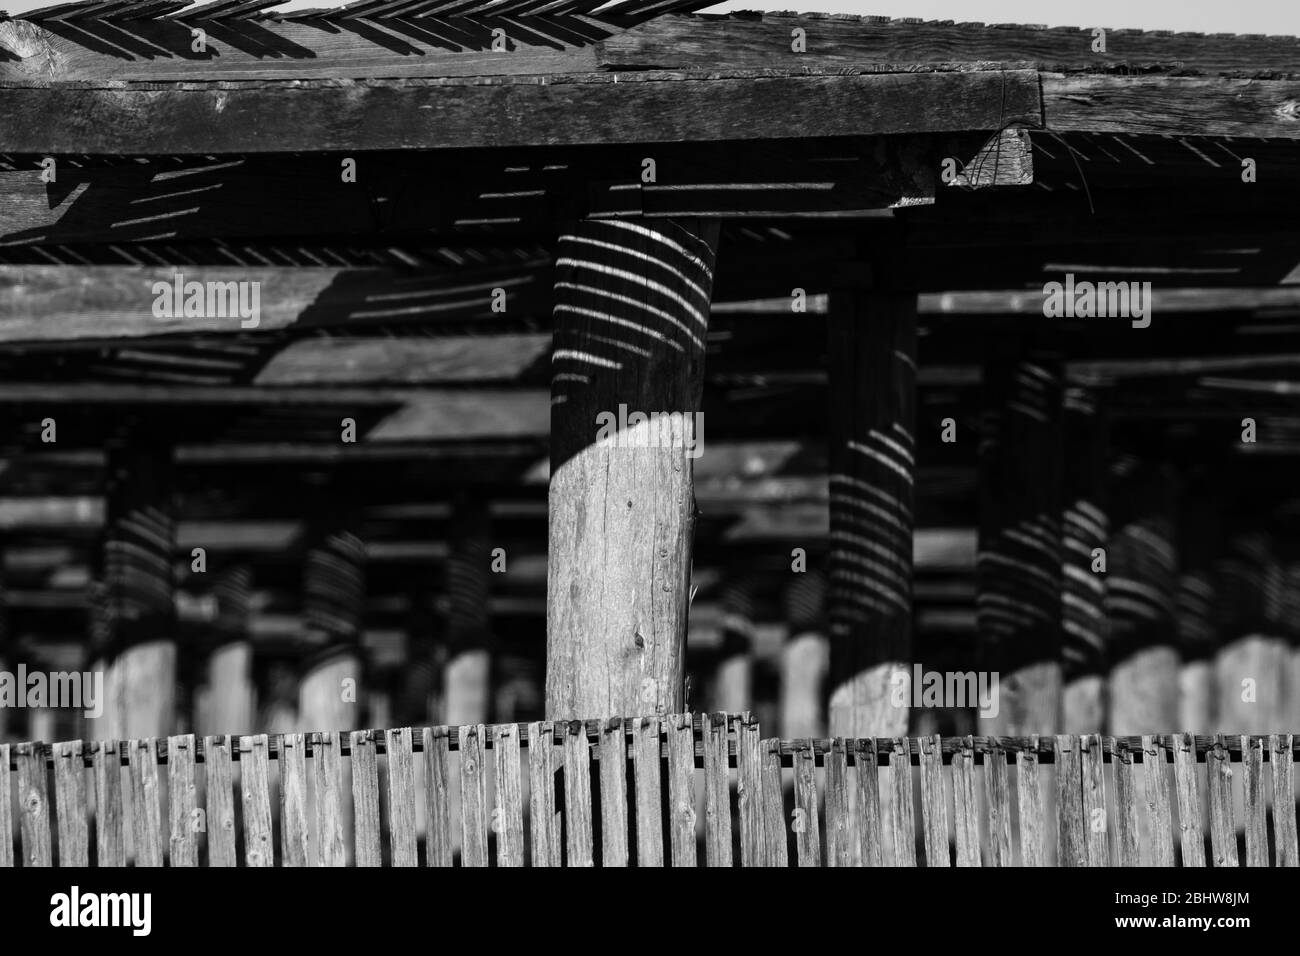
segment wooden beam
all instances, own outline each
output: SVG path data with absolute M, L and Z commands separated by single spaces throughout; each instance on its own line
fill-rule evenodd
M 683 702 L 684 644 L 689 596 L 691 544 L 696 516 L 691 467 L 705 437 L 696 417 L 701 407 L 706 334 L 717 239 L 717 224 L 689 222 L 595 223 L 581 222 L 561 237 L 557 261 L 551 440 L 546 715 L 550 719 L 680 712 Z M 638 425 L 634 416 L 666 413 Z
M 310 80 L 292 82 L 258 81 L 225 86 L 194 84 L 163 89 L 86 84 L 69 87 L 44 84 L 0 86 L 0 137 L 10 152 L 41 154 L 201 154 L 657 143 L 993 130 L 1018 122 L 1041 122 L 1038 76 L 1032 71 L 866 75 L 826 75 L 765 70 L 735 73 L 642 71 L 624 74 L 576 74 L 538 79 L 478 77 L 425 80 L 370 80 L 363 84 Z

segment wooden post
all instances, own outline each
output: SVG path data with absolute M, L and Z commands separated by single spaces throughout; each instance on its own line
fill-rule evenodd
M 684 653 L 694 519 L 693 460 L 703 449 L 701 409 L 705 347 L 718 230 L 716 223 L 666 219 L 651 221 L 582 221 L 560 238 L 556 265 L 550 473 L 546 712 L 548 720 L 678 713 L 683 701 Z
M 985 414 L 979 459 L 980 507 L 977 565 L 977 626 L 986 669 L 999 674 L 1000 706 L 986 733 L 1016 735 L 1057 733 L 1062 718 L 1062 463 L 1063 459 L 1062 378 L 1059 355 L 1016 341 L 1007 353 L 991 355 L 985 366 Z
M 1220 643 L 1216 613 L 1217 599 L 1214 563 L 1222 548 L 1218 526 L 1219 504 L 1205 491 L 1193 492 L 1190 488 L 1181 501 L 1177 528 L 1180 569 L 1177 590 L 1176 617 L 1178 641 L 1182 661 L 1179 679 L 1179 729 L 1196 735 L 1213 733 L 1223 728 L 1218 727 L 1213 659 Z
M 721 653 L 716 673 L 710 710 L 736 714 L 750 711 L 753 698 L 752 691 L 755 631 L 755 607 L 758 583 L 751 578 L 739 577 L 724 584 L 720 598 L 722 614 L 722 632 Z
M 307 553 L 304 574 L 303 622 L 304 636 L 311 649 L 303 665 L 299 688 L 299 728 L 305 732 L 337 732 L 357 729 L 361 714 L 358 697 L 362 684 L 362 660 L 359 645 L 362 607 L 364 596 L 364 544 L 344 523 L 317 527 Z
M 1289 560 L 1289 555 L 1284 571 L 1281 609 L 1284 634 L 1290 643 L 1286 670 L 1290 708 L 1285 717 L 1287 726 L 1300 726 L 1300 561 Z
M 1179 670 L 1175 617 L 1177 566 L 1173 522 L 1174 487 L 1167 470 L 1123 456 L 1111 468 L 1113 534 L 1108 552 L 1107 607 L 1111 625 L 1110 732 L 1117 735 L 1168 733 L 1177 725 Z
M 916 295 L 897 291 L 864 291 L 851 275 L 840 274 L 830 296 L 828 359 L 830 379 L 830 668 L 829 731 L 834 737 L 899 736 L 907 734 L 909 709 L 892 701 L 891 676 L 899 669 L 910 674 L 916 381 Z
M 490 516 L 486 502 L 478 498 L 462 497 L 455 504 L 450 527 L 451 543 L 446 568 L 448 662 L 445 668 L 443 681 L 444 721 L 451 726 L 475 725 L 489 721 L 491 704 L 491 623 L 489 603 L 491 578 Z
M 0 546 L 0 671 L 8 671 L 13 662 L 9 647 L 10 637 L 4 565 L 4 549 Z M 9 729 L 8 722 L 9 708 L 0 707 L 0 742 L 6 741 Z M 5 839 L 9 835 L 0 827 L 0 839 Z M 7 772 L 7 768 L 0 768 L 0 771 Z
M 789 638 L 781 653 L 781 705 L 779 735 L 788 739 L 825 737 L 826 729 L 823 706 L 825 681 L 829 668 L 830 646 L 827 638 L 826 615 L 827 582 L 824 575 L 817 568 L 794 574 L 782 595 L 789 628 Z
M 172 507 L 172 463 L 170 446 L 156 444 L 139 428 L 109 443 L 107 460 L 106 519 L 103 553 L 104 607 L 108 653 L 113 659 L 110 678 L 105 688 L 109 701 L 117 700 L 118 711 L 113 732 L 122 739 L 170 736 L 174 729 L 177 701 L 175 619 L 172 559 L 175 536 L 175 522 Z
M 1215 680 L 1217 687 L 1217 722 L 1221 727 L 1252 734 L 1272 733 L 1286 726 L 1285 680 L 1290 650 L 1281 635 L 1282 570 L 1274 554 L 1269 535 L 1261 529 L 1249 529 L 1234 536 L 1217 568 L 1219 628 L 1223 641 L 1215 660 Z
M 440 639 L 441 633 L 433 606 L 432 597 L 424 588 L 412 587 L 408 595 L 408 611 L 406 619 L 407 642 L 409 657 L 401 677 L 396 716 L 399 726 L 419 726 L 438 723 L 442 719 L 444 691 L 440 683 L 445 663 L 445 647 Z
M 253 650 L 249 632 L 251 612 L 252 571 L 245 565 L 236 565 L 217 572 L 211 591 L 216 603 L 216 615 L 211 625 L 212 644 L 207 664 L 207 685 L 204 725 L 198 729 L 202 735 L 246 735 L 267 729 L 255 727 L 255 691 L 252 680 L 252 664 Z
M 1105 601 L 1107 575 L 1097 569 L 1097 549 L 1106 549 L 1110 528 L 1104 495 L 1107 439 L 1105 413 L 1098 405 L 1096 394 L 1088 388 L 1066 388 L 1064 401 L 1065 464 L 1063 482 L 1065 494 L 1063 568 L 1064 603 L 1062 613 L 1063 647 L 1063 732 L 1076 735 L 1100 733 L 1106 728 L 1106 650 L 1108 634 Z

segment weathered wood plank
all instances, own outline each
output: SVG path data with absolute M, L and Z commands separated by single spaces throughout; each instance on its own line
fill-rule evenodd
M 390 855 L 391 865 L 395 867 L 418 867 L 418 837 L 416 819 L 416 786 L 412 728 L 387 729 L 385 737 L 388 780 Z M 518 782 L 517 769 L 518 751 L 516 738 L 516 786 Z M 522 817 L 519 825 L 522 831 Z
M 18 743 L 11 746 L 12 757 L 17 766 L 18 803 L 22 859 L 25 866 L 48 867 L 53 865 L 47 771 L 41 743 Z
M 1144 735 L 1142 740 L 1144 775 L 1144 790 L 1148 824 L 1146 833 L 1151 842 L 1149 860 L 1144 857 L 1143 864 L 1165 868 L 1174 866 L 1171 806 L 1169 795 L 1167 745 L 1163 737 Z
M 919 738 L 920 754 L 923 831 L 926 863 L 927 867 L 951 867 L 951 858 L 948 841 L 948 825 L 946 799 L 943 777 L 942 742 L 939 734 Z
M 1242 80 L 1215 78 L 1160 77 L 1042 74 L 1044 124 L 1053 131 L 1085 130 L 1095 132 L 1177 136 L 1181 135 L 1295 139 L 1300 137 L 1300 123 L 1296 122 L 1294 103 L 1300 99 L 1300 82 L 1293 80 Z
M 269 739 L 267 734 L 239 737 L 240 784 L 242 793 L 243 823 L 246 865 L 250 867 L 271 867 L 275 866 L 272 814 L 269 777 Z
M 161 810 L 161 792 L 159 782 L 159 769 L 156 738 L 128 741 L 130 768 L 132 825 L 131 832 L 134 843 L 134 859 L 136 867 L 162 867 L 164 863 L 164 832 Z
M 1018 803 L 1022 865 L 1029 867 L 1045 866 L 1047 833 L 1044 819 L 1042 795 L 1040 787 L 1038 753 L 1039 739 L 1037 734 L 1030 737 L 1030 750 L 1020 750 L 1016 755 Z
M 1142 863 L 1139 847 L 1138 796 L 1138 780 L 1132 752 L 1126 742 L 1118 742 L 1113 753 L 1113 761 L 1115 781 L 1115 811 L 1113 817 L 1116 853 L 1116 865 L 1123 867 L 1137 867 Z
M 997 867 L 1014 865 L 1012 850 L 1012 805 L 1006 751 L 995 741 L 989 752 L 984 755 L 986 797 L 989 815 L 989 865 Z
M 568 721 L 565 728 L 564 755 L 566 859 L 566 865 L 570 867 L 594 867 L 592 792 L 590 782 L 590 748 L 582 721 Z
M 1208 780 L 1208 796 L 1210 821 L 1212 862 L 1215 867 L 1238 866 L 1236 830 L 1234 821 L 1231 759 L 1222 734 L 1216 736 L 1215 747 L 1206 753 L 1206 773 Z
M 1274 842 L 1277 867 L 1300 867 L 1300 852 L 1298 848 L 1292 755 L 1293 735 L 1289 734 L 1275 735 L 1269 737 L 1269 761 L 1272 767 Z
M 547 84 L 491 78 L 382 80 L 342 87 L 331 81 L 257 81 L 221 89 L 195 84 L 182 89 L 22 86 L 0 87 L 1 131 L 8 150 L 17 153 L 206 154 L 297 151 L 460 148 L 853 136 L 996 129 L 1017 121 L 1041 122 L 1042 109 L 1036 72 L 915 73 L 884 75 L 817 75 L 763 69 L 761 74 L 678 73 L 649 71 L 617 75 L 587 74 L 553 78 Z M 1093 120 L 1093 110 L 1075 108 L 1055 121 L 1068 129 Z
M 280 782 L 281 865 L 287 867 L 306 867 L 313 858 L 312 841 L 308 819 L 307 768 L 307 736 L 302 733 L 288 733 L 280 737 L 280 751 L 278 756 Z
M 313 748 L 316 838 L 313 842 L 317 848 L 314 858 L 315 865 L 323 867 L 346 867 L 348 857 L 345 841 L 342 804 L 344 783 L 341 750 L 341 736 L 338 731 L 313 733 Z
M 891 786 L 889 792 L 892 803 L 888 817 L 892 826 L 893 865 L 915 867 L 916 863 L 916 845 L 910 741 L 907 737 L 893 738 L 890 766 Z
M 825 756 L 826 779 L 825 807 L 826 819 L 826 865 L 832 867 L 850 867 L 854 865 L 853 854 L 858 838 L 849 803 L 849 787 L 846 742 L 844 738 L 836 738 L 831 741 L 831 751 Z
M 1074 735 L 1056 735 L 1053 739 L 1058 818 L 1057 823 L 1058 865 L 1072 867 L 1087 865 L 1087 842 L 1082 789 L 1082 764 L 1079 738 Z
M 796 836 L 797 865 L 801 867 L 821 867 L 821 843 L 816 772 L 815 750 L 811 740 L 794 741 L 793 762 L 794 766 L 795 804 L 792 819 L 792 828 Z
M 10 744 L 0 744 L 0 867 L 10 868 L 15 866 L 13 838 L 13 823 L 11 807 L 14 775 L 10 769 Z
M 517 725 L 507 724 L 495 726 L 493 742 L 496 774 L 496 796 L 493 817 L 493 829 L 496 834 L 496 858 L 498 867 L 523 867 L 526 862 L 524 831 L 520 741 Z
M 58 827 L 58 861 L 60 867 L 89 866 L 89 833 L 88 829 L 84 763 L 82 753 L 83 744 L 80 740 L 60 742 L 54 745 L 56 808 Z
M 370 731 L 352 731 L 349 737 L 354 815 L 355 861 L 357 867 L 382 867 L 382 828 L 380 804 L 377 748 Z
M 1264 779 L 1264 757 L 1265 739 L 1261 737 L 1249 737 L 1243 734 L 1240 741 L 1243 757 L 1246 865 L 1252 867 L 1269 867 L 1269 853 L 1267 829 L 1267 797 Z
M 1196 777 L 1196 754 L 1192 735 L 1183 733 L 1175 735 L 1172 743 L 1181 846 L 1181 865 L 1185 867 L 1205 867 L 1205 862 L 1200 800 Z
M 763 752 L 759 726 L 756 718 L 749 713 L 733 718 L 737 741 L 737 795 L 742 867 L 768 866 L 763 815 L 762 784 L 762 768 Z
M 785 867 L 789 865 L 787 827 L 785 811 L 780 750 L 780 740 L 769 739 L 762 742 L 763 752 L 762 776 L 763 821 L 765 843 L 767 855 L 767 865 L 773 867 Z
M 601 802 L 600 825 L 602 853 L 602 865 L 608 867 L 626 867 L 628 863 L 628 795 L 626 775 L 627 757 L 624 722 L 622 718 L 609 718 L 601 727 L 599 747 L 600 790 Z
M 237 865 L 237 853 L 231 738 L 224 736 L 206 736 L 204 742 L 205 794 L 207 838 L 207 866 L 212 867 L 233 867 Z M 103 799 L 106 793 L 112 798 L 114 777 L 111 764 L 96 764 L 97 795 L 98 807 L 104 807 Z M 120 791 L 117 798 L 117 807 L 120 814 Z M 101 857 L 105 850 L 101 842 L 100 849 Z
M 642 867 L 663 867 L 664 861 L 661 801 L 662 797 L 660 723 L 657 718 L 633 718 L 633 758 L 636 801 L 637 866 Z
M 867 867 L 878 867 L 883 865 L 884 836 L 882 830 L 880 800 L 878 756 L 874 737 L 854 740 L 854 763 L 857 791 L 857 824 L 861 865 Z
M 725 713 L 707 713 L 702 716 L 702 740 L 705 777 L 705 837 L 706 865 L 712 867 L 728 867 L 732 865 L 732 837 L 729 771 L 729 721 Z
M 981 866 L 979 819 L 979 808 L 976 796 L 974 777 L 974 743 L 972 735 L 964 739 L 961 751 L 953 755 L 951 763 L 953 783 L 956 847 L 956 866 L 961 867 L 977 867 Z
M 692 714 L 677 714 L 666 717 L 669 783 L 669 821 L 671 864 L 675 867 L 695 867 L 697 863 L 695 796 L 694 790 L 695 750 Z
M 1087 865 L 1099 867 L 1110 865 L 1108 831 L 1110 827 L 1110 818 L 1105 798 L 1104 741 L 1098 733 L 1080 737 L 1082 772 L 1081 791 Z
M 482 724 L 459 727 L 459 748 L 461 793 L 462 867 L 485 867 L 489 866 L 488 849 L 487 784 L 485 762 L 485 728 Z
M 170 829 L 169 852 L 169 866 L 197 867 L 199 863 L 198 833 L 200 829 L 197 817 L 196 744 L 194 735 L 170 736 L 167 741 L 168 810 Z
M 554 867 L 562 865 L 563 855 L 555 803 L 554 724 L 548 721 L 529 723 L 530 817 L 531 860 L 534 867 Z M 656 733 L 656 756 L 657 760 L 657 737 Z

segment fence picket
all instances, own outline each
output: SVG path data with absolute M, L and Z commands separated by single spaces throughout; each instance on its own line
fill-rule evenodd
M 496 773 L 496 800 L 494 808 L 493 829 L 496 835 L 497 865 L 501 867 L 522 867 L 525 861 L 523 808 L 519 733 L 516 725 L 497 725 L 493 742 Z M 412 819 L 411 829 L 413 834 L 414 824 Z
M 852 867 L 856 832 L 852 827 L 848 793 L 848 773 L 846 744 L 844 738 L 836 738 L 831 741 L 831 748 L 825 758 L 826 776 L 825 810 L 826 850 L 826 865 L 833 867 Z
M 87 866 L 89 861 L 89 847 L 84 763 L 81 740 L 56 743 L 54 747 L 56 806 L 58 826 L 58 862 L 60 867 Z
M 239 737 L 240 768 L 246 865 L 250 867 L 274 867 L 274 849 L 269 777 L 269 739 L 267 734 Z
M 1084 815 L 1082 768 L 1079 737 L 1072 735 L 1056 735 L 1053 740 L 1057 789 L 1058 824 L 1057 828 L 1058 862 L 1060 866 L 1075 867 L 1087 865 L 1086 821 Z
M 890 795 L 892 804 L 889 816 L 893 833 L 892 841 L 894 866 L 916 867 L 916 848 L 913 797 L 913 783 L 910 740 L 905 738 L 893 738 L 890 762 L 890 776 L 891 780 Z
M 52 867 L 52 853 L 47 771 L 42 743 L 34 742 L 14 744 L 12 751 L 17 768 L 18 800 L 22 861 L 25 866 L 40 867 Z
M 670 811 L 669 815 L 671 862 L 674 867 L 695 867 L 697 863 L 697 851 L 695 837 L 694 774 L 695 766 L 695 752 L 692 715 L 680 714 L 667 717 L 667 732 Z
M 554 724 L 548 721 L 529 724 L 530 804 L 530 827 L 532 862 L 534 867 L 556 867 L 562 865 L 563 859 L 555 802 Z
M 136 867 L 162 867 L 164 863 L 163 832 L 156 738 L 129 741 L 129 752 L 131 788 L 132 831 Z
M 953 782 L 956 847 L 956 866 L 961 867 L 980 867 L 980 841 L 977 804 L 974 780 L 974 744 L 972 736 L 966 736 L 962 742 L 961 749 L 953 754 L 951 765 Z
M 592 804 L 590 780 L 590 751 L 584 721 L 574 720 L 568 722 L 565 729 L 564 751 L 565 807 L 564 818 L 566 835 L 567 867 L 594 867 Z
M 197 867 L 199 863 L 198 853 L 197 788 L 195 774 L 195 737 L 190 735 L 168 737 L 168 762 L 169 862 L 172 867 Z
M 854 741 L 854 763 L 857 782 L 859 851 L 862 866 L 878 867 L 883 865 L 883 838 L 881 820 L 878 759 L 876 741 L 872 737 Z
M 1171 809 L 1166 761 L 1167 744 L 1159 736 L 1143 736 L 1142 741 L 1148 828 L 1147 832 L 1151 840 L 1149 865 L 1161 867 L 1172 867 L 1174 862 Z
M 817 867 L 821 865 L 820 834 L 817 787 L 816 782 L 814 741 L 802 740 L 797 742 L 794 753 L 795 806 L 792 827 L 796 835 L 797 860 L 799 867 Z
M 1242 735 L 1240 739 L 1244 766 L 1244 793 L 1246 865 L 1253 867 L 1265 867 L 1269 866 L 1266 822 L 1267 808 L 1263 769 L 1264 739 L 1259 737 L 1253 738 Z
M 986 795 L 989 817 L 989 865 L 996 867 L 1012 866 L 1014 862 L 1012 854 L 1012 826 L 1011 793 L 1006 752 L 999 741 L 994 740 L 984 758 Z
M 313 735 L 313 752 L 317 837 L 317 865 L 324 867 L 344 867 L 348 861 L 343 828 L 343 774 L 340 732 L 318 732 Z
M 786 816 L 784 802 L 784 790 L 781 772 L 780 739 L 763 740 L 761 783 L 762 790 L 764 839 L 768 865 L 774 867 L 785 867 L 789 865 Z
M 418 867 L 416 812 L 416 790 L 412 728 L 406 727 L 386 730 L 385 736 L 388 782 L 390 851 L 391 865 L 395 867 Z
M 1082 803 L 1087 866 L 1100 867 L 1109 865 L 1109 846 L 1107 833 L 1110 827 L 1105 797 L 1104 741 L 1100 734 L 1083 735 L 1080 740 L 1082 771 Z
M 231 743 L 232 738 L 223 736 L 207 736 L 204 742 L 204 761 L 206 784 L 206 814 L 208 866 L 213 867 L 232 867 L 237 865 L 237 860 Z M 100 782 L 97 765 L 97 790 L 98 806 L 104 808 L 105 785 Z M 115 801 L 119 817 L 118 831 L 120 835 L 120 790 Z M 110 779 L 107 787 L 112 787 L 115 782 Z
M 1115 782 L 1115 807 L 1114 822 L 1117 865 L 1123 867 L 1134 867 L 1142 865 L 1139 849 L 1138 795 L 1138 781 L 1132 752 L 1126 742 L 1117 742 L 1113 755 Z
M 728 735 L 729 721 L 724 713 L 704 713 L 702 717 L 702 740 L 705 777 L 705 835 L 706 865 L 710 867 L 730 867 L 732 863 L 732 839 L 729 770 L 729 744 Z
M 425 777 L 426 817 L 426 864 L 431 867 L 452 867 L 454 862 L 454 855 L 450 821 L 449 728 L 445 727 L 423 728 L 422 736 Z
M 13 821 L 11 816 L 12 784 L 13 777 L 10 768 L 10 745 L 0 743 L 0 867 L 11 867 L 15 866 L 13 839 Z
M 628 798 L 626 777 L 627 757 L 624 721 L 620 718 L 611 718 L 602 722 L 599 741 L 599 768 L 600 772 L 602 864 L 607 867 L 626 867 L 628 863 L 628 822 L 627 818 Z
M 635 718 L 633 722 L 633 752 L 636 801 L 637 865 L 641 867 L 662 867 L 664 863 L 662 821 L 662 789 L 660 723 L 657 718 Z
M 1300 850 L 1297 845 L 1297 825 L 1293 777 L 1293 734 L 1273 735 L 1269 738 L 1270 762 L 1272 769 L 1273 797 L 1274 844 L 1276 849 L 1276 865 L 1280 867 L 1300 867 Z
M 762 782 L 762 743 L 757 720 L 747 713 L 735 719 L 737 742 L 737 792 L 741 855 L 741 865 L 750 867 L 767 865 L 765 833 L 763 819 Z
M 1205 863 L 1200 801 L 1196 778 L 1196 757 L 1193 738 L 1189 733 L 1175 735 L 1173 743 L 1174 766 L 1181 841 L 1182 867 L 1204 867 Z
M 922 820 L 926 863 L 927 867 L 951 867 L 951 859 L 948 841 L 948 825 L 942 761 L 942 742 L 939 734 L 919 738 L 921 774 Z
M 1022 863 L 1026 867 L 1044 867 L 1046 857 L 1045 848 L 1046 830 L 1043 819 L 1043 804 L 1040 786 L 1038 753 L 1039 735 L 1031 735 L 1029 749 L 1017 752 L 1017 783 Z
M 281 860 L 284 867 L 306 867 L 311 857 L 307 800 L 306 735 L 301 732 L 282 735 L 279 757 L 280 777 L 280 790 Z
M 462 867 L 485 867 L 489 866 L 488 851 L 488 832 L 484 735 L 485 727 L 481 725 L 461 726 L 459 731 L 462 831 Z
M 1222 735 L 1217 735 L 1213 748 L 1206 753 L 1206 763 L 1213 863 L 1215 867 L 1238 866 L 1236 834 L 1233 809 L 1232 774 L 1230 755 Z

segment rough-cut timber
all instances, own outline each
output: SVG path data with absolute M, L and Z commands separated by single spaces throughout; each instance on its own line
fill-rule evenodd
M 863 277 L 861 268 L 841 276 L 830 302 L 828 354 L 830 365 L 830 610 L 831 628 L 829 729 L 832 736 L 857 737 L 903 734 L 907 731 L 910 694 L 899 707 L 892 677 L 897 670 L 909 673 L 911 630 L 916 378 L 916 295 L 902 292 L 864 292 L 860 287 Z
M 717 234 L 708 224 L 675 222 L 608 223 L 580 222 L 561 237 L 557 263 L 550 458 L 546 710 L 550 719 L 674 713 L 682 707 L 684 649 L 695 504 L 691 468 L 706 439 L 698 417 L 702 396 L 704 353 Z

